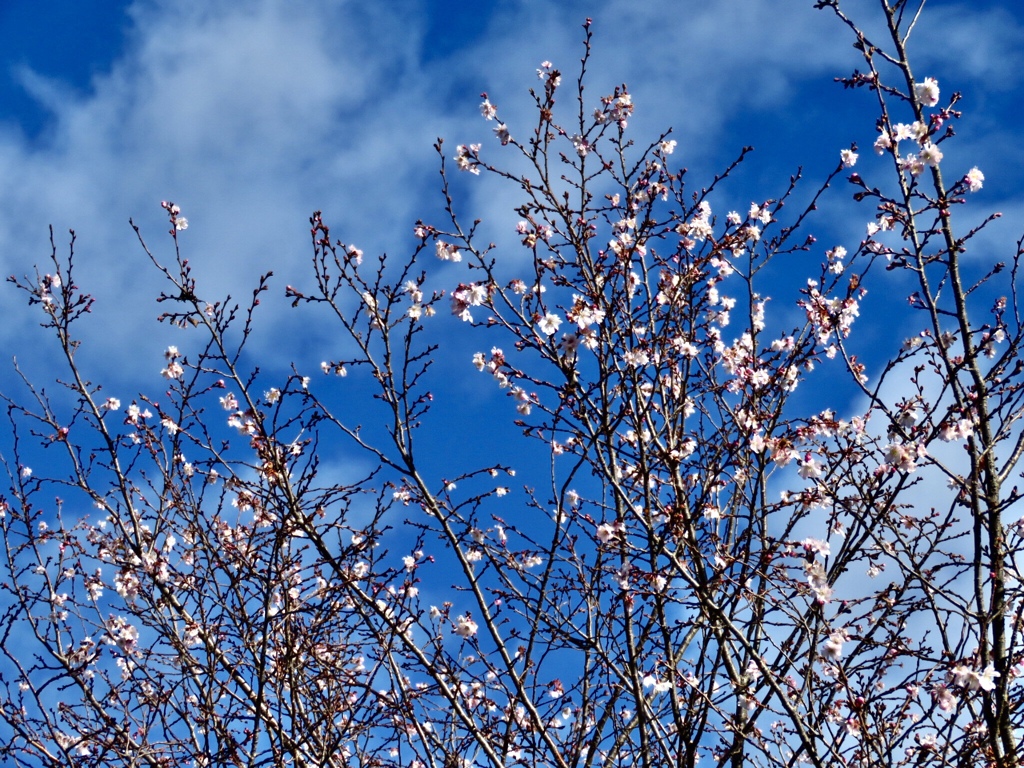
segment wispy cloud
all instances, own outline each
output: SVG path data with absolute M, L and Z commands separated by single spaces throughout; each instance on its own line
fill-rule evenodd
M 731 0 L 684 12 L 670 2 L 512 3 L 460 21 L 457 33 L 439 40 L 449 14 L 468 13 L 442 3 L 337 4 L 326 0 L 178 3 L 150 0 L 132 5 L 126 47 L 84 94 L 24 68 L 19 81 L 53 116 L 40 139 L 31 141 L 12 129 L 0 131 L 0 255 L 5 273 L 23 273 L 46 256 L 46 225 L 78 230 L 82 285 L 101 296 L 93 341 L 112 360 L 134 356 L 133 334 L 151 326 L 157 277 L 145 262 L 126 221 L 134 216 L 159 254 L 168 255 L 160 198 L 178 201 L 193 224 L 182 241 L 208 293 L 246 295 L 256 274 L 273 268 L 283 283 L 303 277 L 308 254 L 308 215 L 321 207 L 337 235 L 371 252 L 411 247 L 411 221 L 437 212 L 436 158 L 429 146 L 439 134 L 455 143 L 492 138 L 476 112 L 477 93 L 489 90 L 511 123 L 532 123 L 526 91 L 538 62 L 549 57 L 568 74 L 576 72 L 584 13 L 593 17 L 597 38 L 591 70 L 593 102 L 619 82 L 628 82 L 639 106 L 632 128 L 646 138 L 671 125 L 680 140 L 680 160 L 698 174 L 710 172 L 742 145 L 773 134 L 805 138 L 797 150 L 850 140 L 827 125 L 804 123 L 808 99 L 818 99 L 832 77 L 855 67 L 848 32 L 822 12 L 767 0 Z M 925 42 L 946 31 L 968 77 L 1001 81 L 1019 51 L 1020 26 L 996 8 L 953 25 L 958 6 L 939 6 L 919 34 Z M 501 221 L 512 198 L 468 190 L 470 215 Z M 0 342 L 13 349 L 29 323 L 23 312 L 13 312 L 0 334 Z M 269 328 L 284 327 L 283 301 L 268 301 Z

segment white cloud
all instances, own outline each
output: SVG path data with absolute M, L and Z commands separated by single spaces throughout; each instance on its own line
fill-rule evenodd
M 318 345 L 317 328 L 294 317 L 280 297 L 285 283 L 308 279 L 308 216 L 322 207 L 333 234 L 373 254 L 386 249 L 397 256 L 412 246 L 411 223 L 440 214 L 433 140 L 443 134 L 452 153 L 457 142 L 482 140 L 486 154 L 497 157 L 499 148 L 476 110 L 478 92 L 488 90 L 513 128 L 527 129 L 534 121 L 526 88 L 537 85 L 532 70 L 548 57 L 566 72 L 566 108 L 581 49 L 583 15 L 594 17 L 595 40 L 587 107 L 622 81 L 629 83 L 638 107 L 630 131 L 645 139 L 671 124 L 681 143 L 676 157 L 702 181 L 741 146 L 772 132 L 775 124 L 795 127 L 814 140 L 831 140 L 830 126 L 800 125 L 805 87 L 855 67 L 848 32 L 829 15 L 762 0 L 732 0 L 682 13 L 674 3 L 536 3 L 507 5 L 490 12 L 476 36 L 440 42 L 427 34 L 445 23 L 425 14 L 446 12 L 415 3 L 339 4 L 324 0 L 182 3 L 142 0 L 131 6 L 126 48 L 83 94 L 23 68 L 21 84 L 53 114 L 40 140 L 31 141 L 9 127 L 0 133 L 0 255 L 5 273 L 23 274 L 46 258 L 48 226 L 77 229 L 81 285 L 99 297 L 90 341 L 109 360 L 135 359 L 139 331 L 152 332 L 158 276 L 150 269 L 126 221 L 131 215 L 141 224 L 150 246 L 165 261 L 171 255 L 159 199 L 180 203 L 192 225 L 181 239 L 205 295 L 247 297 L 257 274 L 272 268 L 279 276 L 265 305 L 268 350 L 290 358 L 297 344 Z M 492 224 L 492 232 L 503 237 L 515 226 L 509 204 L 515 193 L 468 185 L 463 210 Z M 0 341 L 12 349 L 34 321 L 18 310 L 0 332 Z M 974 23 L 972 40 L 1013 40 L 993 15 L 992 24 Z M 970 71 L 992 71 L 976 54 Z

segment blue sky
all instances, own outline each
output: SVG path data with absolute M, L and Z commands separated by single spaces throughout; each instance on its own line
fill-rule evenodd
M 176 201 L 191 224 L 179 237 L 205 299 L 247 298 L 262 272 L 276 273 L 258 318 L 248 362 L 263 368 L 257 391 L 279 385 L 293 360 L 301 372 L 316 375 L 321 361 L 345 356 L 338 328 L 289 307 L 285 285 L 310 285 L 309 215 L 320 208 L 334 235 L 363 249 L 369 259 L 383 251 L 400 260 L 415 249 L 415 220 L 444 222 L 433 142 L 443 135 L 449 160 L 460 143 L 482 142 L 487 159 L 503 157 L 477 106 L 485 90 L 513 132 L 525 133 L 534 120 L 529 95 L 540 62 L 550 60 L 572 79 L 580 56 L 583 19 L 593 18 L 595 39 L 587 90 L 592 102 L 627 82 L 637 108 L 628 130 L 644 145 L 671 126 L 678 144 L 673 160 L 689 168 L 689 183 L 699 188 L 749 144 L 757 150 L 711 203 L 719 214 L 778 196 L 800 165 L 807 179 L 804 197 L 837 166 L 840 149 L 859 143 L 861 173 L 885 173 L 870 149 L 875 135 L 873 100 L 867 91 L 846 92 L 832 80 L 862 66 L 848 30 L 808 0 L 519 0 L 467 3 L 415 0 L 151 0 L 47 1 L 5 0 L 0 9 L 0 275 L 47 272 L 50 224 L 65 255 L 68 229 L 76 229 L 77 282 L 98 299 L 95 310 L 79 327 L 83 373 L 126 404 L 142 392 L 159 399 L 168 383 L 159 376 L 168 343 L 189 354 L 195 340 L 157 322 L 160 282 L 127 221 L 134 218 L 158 259 L 174 257 L 160 200 Z M 917 77 L 937 77 L 944 94 L 964 92 L 957 140 L 944 145 L 948 180 L 978 165 L 986 175 L 985 187 L 962 213 L 961 231 L 995 209 L 1005 216 L 973 242 L 973 252 L 1010 259 L 1024 220 L 1024 154 L 1020 150 L 1024 27 L 1017 0 L 931 0 L 910 45 Z M 487 376 L 475 373 L 469 357 L 493 342 L 451 318 L 437 318 L 442 342 L 425 466 L 433 481 L 493 459 L 517 463 L 525 444 L 515 439 L 514 408 Z M 850 204 L 850 187 L 840 180 L 810 226 L 820 251 L 779 265 L 767 292 L 784 321 L 800 322 L 796 291 L 834 244 L 855 251 L 873 211 Z M 31 380 L 49 385 L 60 374 L 58 350 L 20 294 L 6 285 L 0 288 L 0 391 L 22 397 L 9 361 L 14 355 Z M 452 181 L 457 205 L 467 221 L 478 218 L 501 259 L 519 259 L 515 189 L 463 174 Z M 875 276 L 854 332 L 860 350 L 891 356 L 905 336 L 906 295 L 899 276 Z M 367 384 L 353 377 L 316 381 L 355 423 L 374 420 Z M 853 410 L 853 396 L 821 374 L 806 410 Z M 342 482 L 363 475 L 369 467 L 325 443 L 324 473 Z M 451 288 L 466 277 L 455 266 L 432 262 L 437 287 Z M 875 0 L 846 0 L 850 12 L 875 29 Z M 525 508 L 517 492 L 496 513 L 514 515 Z M 9 448 L 9 431 L 0 431 L 0 454 Z
M 450 157 L 456 144 L 481 141 L 492 158 L 500 148 L 476 109 L 486 90 L 512 128 L 533 120 L 527 89 L 536 85 L 535 68 L 545 59 L 572 74 L 579 58 L 582 20 L 592 16 L 596 35 L 588 91 L 594 99 L 627 82 L 638 108 L 629 128 L 643 142 L 671 126 L 679 143 L 676 157 L 699 187 L 748 143 L 757 150 L 714 205 L 721 212 L 776 196 L 797 166 L 803 166 L 809 189 L 835 167 L 840 149 L 858 141 L 866 164 L 875 134 L 870 94 L 845 92 L 832 80 L 860 65 L 848 31 L 809 0 L 722 0 L 717 3 L 544 1 L 467 4 L 405 0 L 376 4 L 319 0 L 72 2 L 50 2 L 45 18 L 28 0 L 3 4 L 0 19 L 0 260 L 4 274 L 25 274 L 46 260 L 50 223 L 62 244 L 70 227 L 77 231 L 79 283 L 99 299 L 94 314 L 82 327 L 86 372 L 128 398 L 138 391 L 158 391 L 163 347 L 182 340 L 156 322 L 158 281 L 127 222 L 134 217 L 159 258 L 171 257 L 160 199 L 176 201 L 192 224 L 181 240 L 206 297 L 247 296 L 260 272 L 275 271 L 253 352 L 268 369 L 296 361 L 305 372 L 339 353 L 336 332 L 288 309 L 283 286 L 308 282 L 308 216 L 322 208 L 333 234 L 371 254 L 385 251 L 397 258 L 411 251 L 413 221 L 440 219 L 437 160 L 430 144 L 445 136 Z M 997 208 L 1007 214 L 978 244 L 1010 248 L 1023 209 L 1018 124 L 1024 33 L 1014 2 L 932 0 L 910 46 L 920 76 L 936 76 L 945 92 L 964 91 L 964 118 L 945 160 L 955 176 L 977 164 L 988 178 L 972 217 Z M 6 291 L 0 348 L 41 381 L 52 375 L 53 355 L 18 295 Z M 489 238 L 513 247 L 514 192 L 484 180 L 459 178 L 455 190 L 466 218 L 482 218 Z M 812 228 L 821 243 L 857 245 L 871 212 L 851 209 L 847 190 L 835 189 Z M 872 292 L 862 329 L 870 340 L 885 330 L 897 288 Z M 466 383 L 450 384 L 459 397 L 488 387 L 469 376 L 468 354 L 474 344 L 453 339 L 452 370 L 466 366 Z M 851 14 L 875 18 L 874 1 L 850 0 Z M 459 282 L 437 264 L 442 283 Z

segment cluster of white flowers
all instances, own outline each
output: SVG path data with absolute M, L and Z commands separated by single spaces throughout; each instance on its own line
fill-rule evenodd
M 457 635 L 464 638 L 468 638 L 474 636 L 478 630 L 478 625 L 468 614 L 459 616 L 455 619 L 454 626 L 454 630 Z
M 602 107 L 594 111 L 594 118 L 597 122 L 607 124 L 616 122 L 621 129 L 626 129 L 628 122 L 628 118 L 632 115 L 634 108 L 631 95 L 623 89 L 617 89 L 614 93 L 602 98 Z
M 180 354 L 178 348 L 172 345 L 168 347 L 164 354 L 168 362 L 166 367 L 161 370 L 161 375 L 168 379 L 172 380 L 181 378 L 184 373 L 183 367 L 178 361 Z
M 843 338 L 848 338 L 854 320 L 859 316 L 859 302 L 852 297 L 838 298 L 828 298 L 820 293 L 816 281 L 808 280 L 807 299 L 798 302 L 804 309 L 808 319 L 815 331 L 819 345 L 826 346 L 834 333 Z
M 470 322 L 473 320 L 470 308 L 483 305 L 489 299 L 489 294 L 487 286 L 481 283 L 472 283 L 468 284 L 460 284 L 451 294 L 451 313 L 466 322 Z
M 989 663 L 983 670 L 979 671 L 974 668 L 963 665 L 957 665 L 949 672 L 948 679 L 954 684 L 970 691 L 992 691 L 995 687 L 995 678 L 1001 676 L 996 671 L 993 664 Z
M 458 168 L 462 171 L 466 171 L 475 175 L 479 175 L 480 169 L 479 152 L 482 146 L 478 144 L 463 145 L 461 144 L 457 146 L 455 160 Z
M 453 244 L 447 243 L 439 239 L 435 243 L 435 252 L 437 257 L 442 261 L 461 262 L 462 258 L 461 252 L 457 246 Z

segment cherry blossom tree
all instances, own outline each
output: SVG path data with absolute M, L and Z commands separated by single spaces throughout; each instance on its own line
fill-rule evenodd
M 139 243 L 167 282 L 160 320 L 179 329 L 181 343 L 166 349 L 159 396 L 112 397 L 80 365 L 78 324 L 94 302 L 75 282 L 74 238 L 41 274 L 12 281 L 55 339 L 65 365 L 54 392 L 30 381 L 4 399 L 10 430 L 3 456 L 10 486 L 2 498 L 0 754 L 10 765 L 537 766 L 1019 766 L 1023 611 L 1018 466 L 1024 443 L 1018 241 L 997 263 L 965 262 L 966 246 L 996 214 L 966 228 L 957 217 L 985 181 L 980 169 L 942 164 L 959 112 L 946 84 L 912 71 L 905 47 L 923 3 L 880 0 L 887 36 L 869 37 L 836 0 L 816 3 L 848 28 L 863 61 L 843 85 L 869 93 L 878 112 L 861 127 L 880 161 L 858 167 L 858 147 L 836 148 L 836 167 L 801 204 L 799 174 L 737 212 L 716 211 L 716 195 L 746 154 L 700 188 L 689 184 L 670 134 L 644 140 L 629 133 L 634 102 L 625 84 L 596 101 L 583 89 L 592 46 L 590 22 L 575 79 L 547 61 L 539 68 L 534 125 L 508 125 L 486 94 L 480 110 L 496 135 L 492 146 L 437 144 L 447 220 L 416 224 L 409 257 L 372 259 L 333 236 L 319 212 L 311 218 L 312 268 L 307 284 L 285 289 L 296 311 L 331 317 L 344 348 L 317 371 L 265 372 L 248 362 L 258 304 L 274 286 L 267 274 L 244 305 L 206 297 L 188 267 L 187 219 L 168 201 L 170 257 Z M 499 396 L 494 418 L 517 426 L 522 468 L 480 447 L 476 464 L 437 471 L 438 409 L 456 419 L 431 378 L 453 324 L 478 347 L 463 369 Z M 462 214 L 451 159 L 460 183 L 494 180 L 519 193 L 509 242 L 491 245 Z M 868 291 L 913 283 L 903 334 L 860 345 L 860 309 Z M 860 242 L 819 244 L 813 211 L 840 181 L 868 229 Z M 338 479 L 337 452 L 371 459 L 366 476 Z M 373 392 L 354 405 L 346 394 L 358 385 Z

